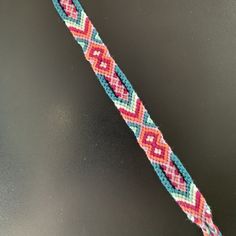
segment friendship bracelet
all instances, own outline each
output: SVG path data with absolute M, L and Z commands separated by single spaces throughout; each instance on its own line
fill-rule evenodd
M 57 11 L 79 45 L 81 46 L 85 56 L 91 65 L 98 79 L 105 91 L 119 111 L 128 126 L 133 132 L 140 146 L 146 154 L 161 182 L 190 220 L 202 229 L 204 236 L 222 236 L 221 232 L 213 222 L 211 210 L 202 194 L 196 186 L 189 174 L 178 158 L 173 152 L 170 147 L 165 141 L 161 132 L 155 124 L 148 113 L 143 104 L 124 74 L 111 56 L 107 48 L 101 39 L 97 31 L 89 19 L 78 0 L 52 0 Z

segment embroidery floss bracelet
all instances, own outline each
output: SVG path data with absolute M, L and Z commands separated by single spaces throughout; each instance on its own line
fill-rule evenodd
M 91 65 L 93 70 L 104 89 L 119 111 L 128 126 L 133 132 L 140 146 L 146 154 L 156 173 L 167 190 L 171 195 L 190 220 L 201 228 L 204 236 L 222 236 L 221 232 L 213 222 L 211 210 L 202 194 L 196 186 L 189 174 L 178 158 L 173 152 L 170 147 L 165 141 L 161 132 L 155 124 L 148 113 L 143 104 L 124 74 L 111 56 L 107 48 L 101 39 L 97 31 L 83 9 L 83 8 L 78 0 L 52 0 L 57 11 L 79 45 L 81 46 L 85 56 Z

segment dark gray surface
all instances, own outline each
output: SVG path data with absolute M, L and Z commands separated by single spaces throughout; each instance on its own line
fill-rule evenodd
M 0 236 L 151 236 L 156 235 L 160 236 L 201 235 L 200 230 L 189 222 L 159 182 L 143 152 L 97 81 L 92 71 L 75 42 L 53 8 L 51 1 L 43 0 L 6 1 L 0 0 L 0 162 Z M 236 2 L 227 0 L 181 1 L 153 0 L 87 1 L 83 0 L 84 7 L 117 61 L 126 74 L 145 103 L 153 118 L 159 125 L 166 138 L 187 168 L 212 207 L 215 221 L 226 236 L 236 235 L 236 170 L 236 112 L 235 108 L 236 94 Z

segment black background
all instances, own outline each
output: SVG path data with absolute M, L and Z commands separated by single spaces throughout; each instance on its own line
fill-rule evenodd
M 75 42 L 49 0 L 40 0 L 8 1 L 0 0 L 0 167 L 0 235 L 7 236 L 141 236 L 201 235 L 200 230 L 188 220 L 160 183 L 144 154 L 100 85 L 89 65 L 85 60 L 81 49 Z M 236 235 L 236 170 L 236 112 L 235 108 L 236 90 L 236 2 L 232 0 L 181 0 L 177 1 L 163 0 L 98 0 L 82 0 L 82 4 L 116 60 L 144 102 L 154 120 L 160 127 L 166 139 L 189 171 L 198 186 L 204 194 L 213 211 L 215 221 L 225 235 Z

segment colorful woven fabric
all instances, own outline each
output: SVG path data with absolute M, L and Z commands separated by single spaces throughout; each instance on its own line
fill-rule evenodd
M 189 174 L 164 139 L 162 134 L 149 115 L 143 104 L 124 74 L 111 56 L 107 48 L 99 36 L 97 31 L 89 19 L 78 0 L 53 0 L 54 6 L 77 42 L 82 48 L 86 58 L 90 63 L 94 72 L 108 95 L 111 99 L 119 111 L 121 115 L 129 127 L 133 132 L 141 148 L 143 149 L 162 183 L 190 220 L 199 226 L 202 230 L 205 236 L 218 236 L 222 235 L 216 225 L 214 225 L 210 208 L 205 199 L 196 186 Z

